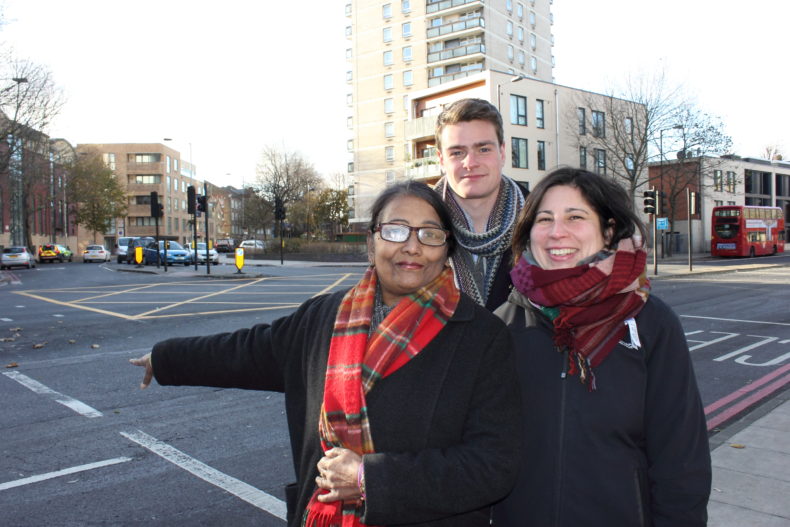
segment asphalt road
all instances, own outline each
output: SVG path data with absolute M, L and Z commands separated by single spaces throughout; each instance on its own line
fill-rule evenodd
M 359 279 L 360 267 L 259 268 L 268 278 L 221 280 L 115 272 L 115 263 L 104 266 L 76 263 L 43 265 L 33 270 L 12 271 L 9 282 L 0 288 L 0 366 L 0 394 L 5 405 L 0 420 L 0 507 L 3 526 L 47 525 L 284 525 L 283 485 L 293 480 L 282 399 L 280 394 L 199 388 L 172 388 L 155 386 L 143 391 L 137 389 L 142 373 L 126 361 L 147 352 L 155 341 L 172 336 L 207 334 L 274 320 L 315 294 L 347 287 Z M 674 307 L 685 328 L 713 435 L 724 434 L 772 399 L 785 385 L 763 396 L 757 396 L 781 377 L 764 380 L 790 366 L 790 313 L 786 303 L 790 272 L 787 267 L 744 273 L 727 273 L 655 280 L 652 291 Z

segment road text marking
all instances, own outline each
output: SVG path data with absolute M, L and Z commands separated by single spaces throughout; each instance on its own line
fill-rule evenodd
M 790 326 L 790 323 L 775 322 L 765 321 L 747 320 L 713 317 L 704 316 L 686 315 L 680 315 L 680 317 L 687 318 L 691 318 L 732 322 L 746 323 L 763 324 L 775 325 L 784 326 Z

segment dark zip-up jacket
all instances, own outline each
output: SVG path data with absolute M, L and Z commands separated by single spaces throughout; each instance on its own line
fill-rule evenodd
M 515 480 L 520 452 L 518 433 L 521 421 L 520 405 L 511 338 L 503 323 L 464 294 L 454 314 L 433 340 L 414 358 L 391 375 L 378 381 L 366 398 L 371 430 L 377 452 L 364 457 L 367 499 L 362 522 L 372 525 L 401 525 L 447 527 L 480 527 L 489 525 L 490 504 L 505 496 Z M 302 514 L 315 487 L 316 465 L 323 454 L 318 437 L 318 416 L 322 402 L 329 346 L 338 307 L 345 291 L 309 299 L 297 311 L 272 323 L 213 336 L 171 339 L 155 345 L 152 354 L 153 370 L 158 383 L 173 385 L 196 385 L 266 390 L 284 392 L 294 466 L 298 483 L 286 489 L 290 527 L 301 525 Z
M 705 418 L 683 330 L 675 313 L 653 295 L 635 318 L 638 339 L 633 339 L 629 332 L 594 372 L 598 389 L 591 391 L 579 381 L 578 375 L 567 375 L 567 353 L 559 353 L 554 344 L 552 323 L 515 290 L 497 313 L 508 325 L 514 338 L 524 406 L 522 467 L 514 491 L 493 510 L 496 527 L 646 526 L 659 527 L 703 527 L 708 519 L 706 510 L 711 484 L 711 466 Z

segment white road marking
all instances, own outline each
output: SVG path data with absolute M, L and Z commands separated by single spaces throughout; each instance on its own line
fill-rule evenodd
M 747 320 L 735 319 L 712 317 L 703 316 L 685 315 L 680 315 L 680 317 L 687 318 L 692 318 L 712 320 L 722 321 L 729 322 L 752 323 L 757 324 L 764 324 L 784 326 L 790 326 L 790 323 L 773 322 L 765 321 Z
M 726 354 L 718 357 L 712 360 L 719 361 L 723 361 L 741 354 L 761 346 L 768 343 L 778 340 L 778 337 L 767 337 L 752 335 L 746 335 L 749 337 L 753 337 L 763 339 L 763 340 L 757 342 L 740 348 L 736 350 Z M 752 357 L 750 356 L 746 356 L 745 359 Z M 740 360 L 736 360 L 736 362 L 741 362 Z
M 64 315 L 62 314 L 54 314 L 51 316 L 56 317 L 64 317 Z
M 121 431 L 121 435 L 207 482 L 216 486 L 261 509 L 283 520 L 286 520 L 286 503 L 248 484 L 219 471 L 193 458 L 171 446 L 141 431 L 137 431 L 128 433 Z
M 0 321 L 7 322 L 12 322 L 13 320 L 14 319 L 6 318 L 0 318 Z
M 80 401 L 53 390 L 33 379 L 25 375 L 15 371 L 3 372 L 4 375 L 18 382 L 35 393 L 47 396 L 59 403 L 86 417 L 93 418 L 104 416 L 101 412 Z
M 714 331 L 709 332 L 711 333 L 722 334 L 726 336 L 714 339 L 710 341 L 702 341 L 702 343 L 689 348 L 690 351 L 694 351 L 698 349 L 712 345 L 735 337 L 741 335 L 737 333 L 730 333 Z
M 131 458 L 125 457 L 121 457 L 103 461 L 77 466 L 57 471 L 25 478 L 4 483 L 0 483 L 0 491 L 35 483 L 62 476 L 104 467 L 133 460 Z

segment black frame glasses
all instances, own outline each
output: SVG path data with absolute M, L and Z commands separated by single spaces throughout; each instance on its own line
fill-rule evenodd
M 418 241 L 423 245 L 435 247 L 440 247 L 445 245 L 450 235 L 448 230 L 437 227 L 414 227 L 398 223 L 380 223 L 375 227 L 374 232 L 378 232 L 382 239 L 386 241 L 398 243 L 403 243 L 407 242 L 412 232 L 416 232 Z

